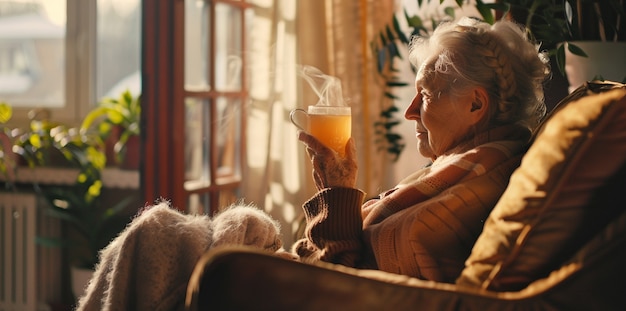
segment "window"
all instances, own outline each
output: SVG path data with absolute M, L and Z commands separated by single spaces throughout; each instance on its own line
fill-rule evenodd
M 187 209 L 193 212 L 215 212 L 218 207 L 227 205 L 237 199 L 241 179 L 243 106 L 246 93 L 243 87 L 243 60 L 245 3 L 236 3 L 187 0 L 185 7 L 184 81 L 185 107 L 185 177 L 184 190 L 188 193 Z
M 0 100 L 9 103 L 16 111 L 12 122 L 22 125 L 28 121 L 28 112 L 35 108 L 49 109 L 52 120 L 77 126 L 85 115 L 102 96 L 113 96 L 127 88 L 136 93 L 140 92 L 139 70 L 140 66 L 140 0 L 0 0 Z
M 0 99 L 9 103 L 14 107 L 24 109 L 38 107 L 57 109 L 63 107 L 65 95 L 65 79 L 58 79 L 58 75 L 64 75 L 65 51 L 65 0 L 52 0 L 44 2 L 9 1 L 3 0 L 0 3 L 0 85 Z
M 144 5 L 144 70 L 148 71 L 143 98 L 145 116 L 152 122 L 146 124 L 144 151 L 152 156 L 146 156 L 142 178 L 147 203 L 162 197 L 171 200 L 173 206 L 194 213 L 214 213 L 223 207 L 235 202 L 240 196 L 243 156 L 245 152 L 245 104 L 248 97 L 246 86 L 246 61 L 244 54 L 246 43 L 246 20 L 252 12 L 251 5 L 245 1 L 223 0 L 185 0 L 160 3 L 156 5 Z
M 140 68 L 141 62 L 141 27 L 140 0 L 98 0 L 97 13 L 97 32 L 96 53 L 97 64 L 95 81 L 96 85 L 95 94 L 97 99 L 106 96 L 117 96 L 128 88 L 134 94 L 139 94 L 141 90 Z

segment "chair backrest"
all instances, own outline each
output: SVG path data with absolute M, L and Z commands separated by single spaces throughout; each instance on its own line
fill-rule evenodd
M 615 178 L 622 178 L 621 168 L 626 164 L 626 85 L 613 83 L 599 84 L 585 85 L 584 96 L 574 96 L 574 100 L 560 105 L 539 130 L 533 143 L 523 158 L 520 166 L 512 175 L 508 187 L 492 211 L 457 283 L 497 291 L 516 291 L 522 289 L 535 280 L 545 277 L 560 266 L 609 222 L 623 211 L 626 204 L 626 182 L 614 182 Z

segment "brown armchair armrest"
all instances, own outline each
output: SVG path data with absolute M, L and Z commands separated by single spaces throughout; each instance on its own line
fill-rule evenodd
M 626 297 L 622 294 L 626 288 L 626 267 L 623 263 L 626 253 L 624 232 L 615 231 L 615 227 L 623 228 L 626 221 L 626 213 L 609 229 L 611 237 L 601 236 L 592 241 L 592 248 L 586 247 L 584 259 L 575 258 L 547 278 L 536 281 L 523 290 L 515 292 L 495 292 L 429 281 L 373 270 L 360 270 L 326 263 L 308 264 L 289 260 L 260 251 L 244 247 L 227 247 L 210 250 L 199 261 L 189 283 L 186 304 L 187 310 L 348 310 L 546 310 L 588 310 L 592 309 L 621 310 L 626 304 Z

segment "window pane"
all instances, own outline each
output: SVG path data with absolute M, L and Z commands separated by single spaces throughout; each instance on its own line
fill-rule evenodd
M 188 196 L 187 205 L 187 212 L 194 214 L 211 214 L 216 213 L 241 200 L 240 191 L 237 189 L 224 189 L 216 193 L 193 193 Z
M 210 90 L 210 78 L 209 74 L 210 70 L 210 51 L 209 47 L 210 37 L 210 31 L 209 5 L 207 1 L 189 0 L 185 0 L 185 7 L 185 89 L 196 91 Z
M 210 181 L 209 156 L 209 146 L 210 134 L 209 122 L 210 118 L 209 101 L 195 98 L 187 98 L 185 102 L 185 113 L 186 117 L 185 124 L 185 146 L 184 150 L 185 164 L 185 188 L 191 190 L 209 186 Z
M 215 173 L 216 181 L 218 185 L 240 180 L 241 128 L 241 100 L 221 97 L 215 101 L 215 118 L 211 118 L 210 101 L 193 98 L 188 98 L 185 105 L 186 109 L 185 150 L 185 188 L 189 191 L 211 186 L 210 163 L 210 152 L 214 152 L 217 169 Z M 213 148 L 211 144 L 210 133 L 212 126 L 215 130 Z
M 217 203 L 216 211 L 221 211 L 225 208 L 234 204 L 237 202 L 241 202 L 241 198 L 242 198 L 239 188 L 233 189 L 223 188 L 223 189 L 219 191 L 219 199 Z
M 193 194 L 189 195 L 187 202 L 187 207 L 186 211 L 192 214 L 209 214 L 210 210 L 210 198 L 208 193 L 204 193 L 202 194 Z
M 216 146 L 217 150 L 217 178 L 218 184 L 233 181 L 233 179 L 239 179 L 240 170 L 239 163 L 239 157 L 241 153 L 240 143 L 241 139 L 241 101 L 237 99 L 232 99 L 224 97 L 217 98 L 216 138 L 217 142 Z M 226 179 L 220 182 L 222 178 Z
M 141 41 L 140 37 L 141 27 L 140 0 L 98 0 L 97 14 L 97 46 L 96 53 L 97 57 L 96 100 L 105 96 L 116 97 L 128 88 L 133 95 L 141 94 L 141 77 L 140 73 Z
M 216 46 L 215 79 L 216 89 L 220 91 L 237 91 L 241 89 L 241 78 L 242 62 L 241 58 L 242 44 L 242 9 L 222 3 L 216 3 Z
M 66 0 L 45 0 L 25 2 L 19 2 L 12 0 L 0 0 L 0 98 L 15 107 L 63 107 L 65 99 L 65 70 L 64 43 L 65 39 L 66 5 Z

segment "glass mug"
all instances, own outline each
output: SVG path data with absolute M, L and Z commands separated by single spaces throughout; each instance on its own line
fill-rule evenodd
M 343 157 L 345 153 L 345 147 L 347 142 L 351 136 L 351 108 L 348 106 L 319 106 L 308 106 L 308 111 L 299 108 L 291 111 L 290 116 L 291 122 L 298 128 L 307 132 L 315 137 L 326 146 L 334 150 Z M 306 117 L 306 127 L 301 126 L 298 122 L 298 115 Z

